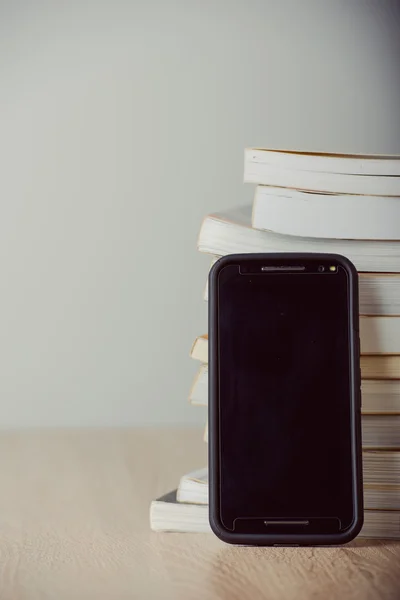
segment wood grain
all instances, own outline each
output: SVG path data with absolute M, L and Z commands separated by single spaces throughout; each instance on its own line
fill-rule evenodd
M 398 600 L 400 596 L 400 543 L 360 540 L 342 548 L 283 549 L 241 548 L 224 545 L 211 534 L 159 534 L 149 531 L 148 512 L 150 500 L 175 487 L 182 473 L 205 465 L 206 449 L 199 430 L 127 430 L 55 431 L 0 433 L 0 469 L 1 477 L 0 512 L 0 599 L 35 600 L 147 599 L 296 600 L 314 599 Z

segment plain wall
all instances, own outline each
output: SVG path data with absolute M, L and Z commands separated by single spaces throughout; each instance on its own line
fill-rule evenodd
M 210 260 L 196 252 L 196 239 L 201 222 L 206 213 L 252 201 L 253 188 L 242 184 L 244 146 L 262 146 L 339 151 L 400 153 L 399 16 L 396 2 L 249 1 L 155 1 L 39 2 L 0 2 L 0 427 L 204 422 L 205 410 L 188 406 L 187 397 L 197 365 L 187 357 L 193 340 L 206 330 L 206 306 L 201 297 Z

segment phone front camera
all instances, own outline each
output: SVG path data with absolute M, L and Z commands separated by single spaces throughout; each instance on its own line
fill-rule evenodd
M 319 265 L 321 266 L 318 266 L 318 272 L 322 272 L 320 273 L 324 272 L 325 268 L 323 265 Z

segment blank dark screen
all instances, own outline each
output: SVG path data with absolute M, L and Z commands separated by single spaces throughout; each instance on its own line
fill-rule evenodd
M 353 521 L 352 489 L 350 372 L 349 351 L 348 283 L 346 271 L 340 266 L 337 273 L 269 273 L 261 275 L 241 275 L 238 265 L 224 267 L 218 279 L 219 397 L 220 457 L 220 501 L 221 519 L 226 528 L 233 529 L 236 518 L 340 518 L 342 530 Z

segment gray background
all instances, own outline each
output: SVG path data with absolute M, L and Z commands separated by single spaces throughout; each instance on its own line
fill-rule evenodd
M 196 254 L 196 238 L 202 218 L 209 212 L 252 201 L 253 186 L 242 186 L 243 148 L 248 145 L 322 150 L 400 153 L 399 16 L 397 2 L 279 1 L 254 0 L 175 2 L 171 0 L 111 1 L 105 2 L 0 2 L 0 211 L 0 426 L 109 425 L 204 422 L 205 411 L 188 407 L 186 397 L 197 366 L 187 356 L 194 337 L 206 331 L 206 308 L 201 297 L 210 259 Z

